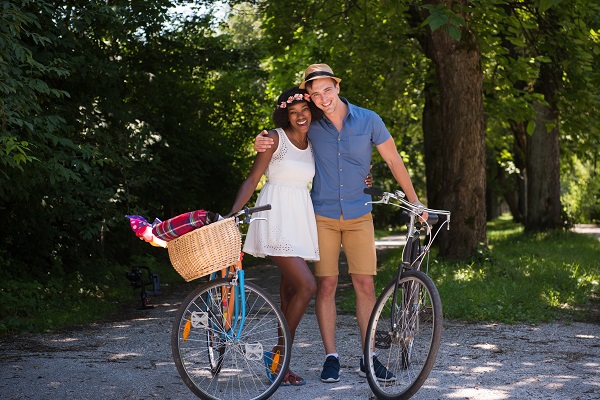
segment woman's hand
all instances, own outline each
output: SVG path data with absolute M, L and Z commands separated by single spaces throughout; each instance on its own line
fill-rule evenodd
M 369 173 L 368 175 L 367 173 L 366 179 L 364 181 L 366 185 L 370 188 L 372 187 L 373 179 L 372 179 L 373 177 L 371 173 Z

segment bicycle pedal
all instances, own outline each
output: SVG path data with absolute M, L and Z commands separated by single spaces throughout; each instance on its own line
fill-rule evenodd
M 263 348 L 261 343 L 246 343 L 245 346 L 245 356 L 247 360 L 254 361 L 258 361 L 262 360 L 263 356 Z
M 208 313 L 206 312 L 192 312 L 191 317 L 192 326 L 195 328 L 206 328 L 208 325 Z
M 376 331 L 375 334 L 375 347 L 381 349 L 389 349 L 391 346 L 392 339 L 391 337 L 387 332 L 383 331 Z

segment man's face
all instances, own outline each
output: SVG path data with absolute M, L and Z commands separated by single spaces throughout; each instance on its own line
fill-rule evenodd
M 336 109 L 340 100 L 338 95 L 339 93 L 339 84 L 335 81 L 331 79 L 315 79 L 309 89 L 307 86 L 307 91 L 315 105 L 322 110 L 326 114 L 332 114 Z

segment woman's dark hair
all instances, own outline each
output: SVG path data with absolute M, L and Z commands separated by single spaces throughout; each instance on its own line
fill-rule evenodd
M 272 117 L 275 127 L 280 128 L 287 128 L 289 125 L 288 112 L 287 107 L 298 102 L 307 101 L 311 114 L 312 121 L 315 121 L 321 118 L 323 114 L 321 110 L 315 106 L 313 102 L 305 100 L 308 96 L 308 94 L 304 89 L 300 89 L 296 86 L 282 93 L 279 97 L 277 103 L 277 107 L 273 113 Z M 281 107 L 282 103 L 285 103 L 285 107 Z M 294 100 L 289 101 L 290 97 Z M 300 97 L 300 99 L 296 98 Z

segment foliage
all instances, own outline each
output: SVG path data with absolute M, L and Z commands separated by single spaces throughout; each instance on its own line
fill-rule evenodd
M 598 195 L 600 192 L 600 172 L 597 165 L 592 161 L 584 162 L 577 159 L 567 162 L 567 166 L 562 168 L 561 189 L 562 187 L 561 201 L 564 206 L 564 210 L 566 215 L 566 219 L 575 223 L 582 223 L 591 222 L 596 224 L 600 223 L 600 198 Z
M 510 218 L 503 217 L 488 223 L 488 238 L 491 251 L 482 251 L 478 257 L 458 263 L 441 260 L 432 255 L 429 265 L 429 274 L 436 284 L 441 295 L 445 318 L 472 321 L 495 321 L 508 323 L 525 322 L 534 323 L 559 319 L 573 319 L 587 321 L 598 319 L 600 286 L 600 246 L 596 238 L 568 232 L 560 232 L 529 234 L 524 232 L 522 227 L 512 222 Z M 378 292 L 391 279 L 401 258 L 401 249 L 389 251 L 376 278 Z
M 213 8 L 224 3 L 200 0 L 92 1 L 0 0 L 0 219 L 11 229 L 5 230 L 0 248 L 0 264 L 4 277 L 0 299 L 2 311 L 27 314 L 26 307 L 51 303 L 62 296 L 73 304 L 95 300 L 96 285 L 106 300 L 128 285 L 118 270 L 141 262 L 168 266 L 167 254 L 135 239 L 123 215 L 136 214 L 164 219 L 199 207 L 226 213 L 252 162 L 251 140 L 263 128 L 269 127 L 273 100 L 283 90 L 299 82 L 305 67 L 312 62 L 327 62 L 342 78 L 342 95 L 358 105 L 378 111 L 394 138 L 421 198 L 426 199 L 423 154 L 422 113 L 431 64 L 422 54 L 419 34 L 423 28 L 445 30 L 449 35 L 464 24 L 477 33 L 483 61 L 488 158 L 496 163 L 489 173 L 488 188 L 518 190 L 514 182 L 500 181 L 498 171 L 510 177 L 523 175 L 514 127 L 520 125 L 525 133 L 533 131 L 533 102 L 543 100 L 534 89 L 542 66 L 552 61 L 551 52 L 560 52 L 561 88 L 558 97 L 561 137 L 562 199 L 568 219 L 579 222 L 599 221 L 597 156 L 600 110 L 599 80 L 600 29 L 598 25 L 599 5 L 592 2 L 482 0 L 468 3 L 470 18 L 461 21 L 462 10 L 426 5 L 427 27 L 410 24 L 410 2 L 230 1 L 229 15 L 218 17 Z M 388 189 L 396 186 L 384 162 L 375 155 L 373 171 L 376 186 Z M 559 31 L 543 36 L 538 22 L 550 11 L 559 17 Z M 396 214 L 378 212 L 378 227 L 395 229 Z M 173 6 L 189 6 L 190 13 L 172 13 Z M 111 271 L 115 278 L 107 281 L 102 273 Z
M 249 143 L 262 126 L 264 81 L 256 55 L 262 52 L 252 41 L 238 46 L 233 35 L 221 32 L 209 8 L 198 14 L 173 16 L 169 11 L 174 5 L 188 1 L 151 0 L 142 4 L 120 1 L 63 2 L 54 5 L 44 1 L 4 1 L 0 7 L 0 40 L 3 44 L 3 60 L 0 64 L 0 91 L 5 94 L 0 100 L 0 219 L 14 229 L 6 230 L 0 252 L 6 287 L 3 293 L 7 304 L 26 303 L 48 299 L 39 293 L 64 294 L 68 302 L 77 304 L 78 289 L 89 289 L 77 284 L 79 278 L 104 292 L 119 288 L 123 275 L 103 288 L 95 271 L 132 263 L 137 255 L 151 252 L 149 245 L 133 245 L 136 240 L 124 215 L 135 214 L 166 219 L 185 211 L 204 208 L 220 212 L 227 212 L 236 192 L 250 165 Z M 166 263 L 166 252 L 161 249 L 154 257 Z

